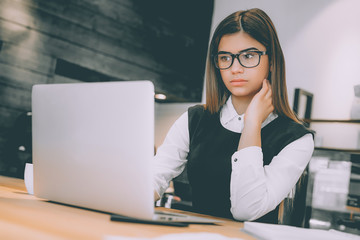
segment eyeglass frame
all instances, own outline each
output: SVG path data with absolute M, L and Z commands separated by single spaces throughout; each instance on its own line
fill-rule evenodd
M 214 64 L 217 69 L 224 70 L 231 68 L 234 62 L 235 57 L 236 58 L 241 66 L 245 67 L 246 68 L 252 68 L 256 67 L 260 64 L 261 56 L 266 55 L 267 55 L 267 53 L 266 51 L 252 50 L 243 50 L 236 54 L 234 54 L 230 52 L 218 52 L 217 54 L 213 55 Z M 259 59 L 258 63 L 254 66 L 250 67 L 244 66 L 241 62 L 239 58 L 240 55 L 244 53 L 245 52 L 254 52 L 258 54 L 259 55 Z M 219 54 L 229 54 L 232 58 L 232 60 L 230 66 L 226 68 L 221 68 L 217 66 L 217 58 Z

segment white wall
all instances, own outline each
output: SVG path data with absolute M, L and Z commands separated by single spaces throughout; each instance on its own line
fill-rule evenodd
M 162 143 L 168 131 L 172 125 L 176 120 L 179 117 L 185 112 L 186 112 L 189 107 L 199 103 L 166 103 L 159 104 L 161 103 L 156 103 L 155 106 L 155 147 L 158 148 Z
M 274 22 L 285 55 L 287 76 L 287 84 L 290 104 L 292 105 L 294 89 L 301 88 L 314 93 L 312 117 L 330 119 L 349 119 L 351 106 L 354 96 L 353 86 L 360 83 L 360 1 L 356 0 L 273 0 L 215 0 L 215 4 L 212 30 L 225 17 L 234 11 L 256 7 L 265 11 Z M 323 146 L 351 148 L 356 147 L 360 128 L 356 125 L 336 124 L 312 124 L 312 126 L 323 139 Z

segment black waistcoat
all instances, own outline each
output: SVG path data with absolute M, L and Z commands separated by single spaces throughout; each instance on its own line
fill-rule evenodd
M 188 178 L 192 191 L 193 210 L 199 212 L 219 217 L 233 218 L 230 209 L 231 205 L 230 198 L 231 155 L 236 152 L 241 134 L 230 131 L 224 128 L 220 122 L 220 114 L 211 114 L 200 105 L 188 109 L 190 144 L 188 157 L 187 170 Z M 264 165 L 268 165 L 271 161 L 285 146 L 309 132 L 305 127 L 287 118 L 278 117 L 261 129 L 261 139 Z M 278 207 L 276 209 L 259 219 L 259 221 L 273 223 L 277 223 Z

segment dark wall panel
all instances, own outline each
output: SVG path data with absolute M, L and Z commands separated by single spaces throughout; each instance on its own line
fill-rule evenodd
M 194 102 L 201 101 L 205 64 L 213 7 L 213 0 L 196 1 L 188 0 L 180 1 L 168 0 L 17 0 L 0 0 L 0 7 L 0 175 L 11 161 L 8 156 L 14 156 L 18 154 L 9 154 L 9 138 L 20 123 L 19 118 L 27 121 L 32 118 L 25 113 L 31 112 L 31 89 L 34 84 L 45 83 L 96 81 L 150 80 L 154 82 L 156 92 L 168 94 L 168 102 Z M 68 74 L 71 69 L 75 69 L 76 74 Z M 17 138 L 12 138 L 11 143 L 16 142 Z M 18 169 L 12 168 L 15 174 Z M 17 131 L 17 137 L 22 135 Z

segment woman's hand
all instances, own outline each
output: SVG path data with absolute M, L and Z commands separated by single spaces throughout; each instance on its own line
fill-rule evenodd
M 250 124 L 261 125 L 262 123 L 274 109 L 274 107 L 272 103 L 272 93 L 271 86 L 268 80 L 264 79 L 262 85 L 262 87 L 259 92 L 255 95 L 247 108 L 246 112 L 245 113 L 245 126 Z
M 238 150 L 248 147 L 253 146 L 257 146 L 261 147 L 261 125 L 262 123 L 274 109 L 272 102 L 272 95 L 271 86 L 266 78 L 263 82 L 262 87 L 258 93 L 254 96 L 249 105 L 245 113 L 244 126 L 238 147 Z

